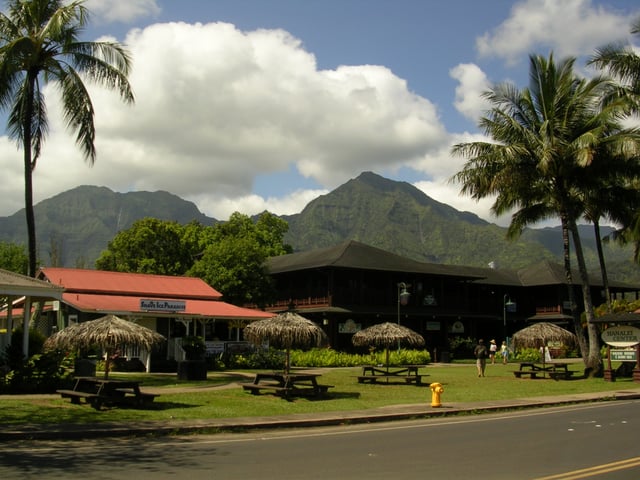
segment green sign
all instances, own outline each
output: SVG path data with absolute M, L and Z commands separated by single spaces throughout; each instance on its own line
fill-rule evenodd
M 636 349 L 610 349 L 610 359 L 613 361 L 637 361 L 636 353 Z

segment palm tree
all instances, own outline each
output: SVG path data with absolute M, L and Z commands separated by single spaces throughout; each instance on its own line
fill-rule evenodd
M 607 160 L 594 154 L 601 145 L 604 137 L 621 130 L 616 122 L 620 106 L 615 101 L 603 106 L 601 100 L 610 92 L 611 84 L 605 77 L 598 77 L 588 80 L 577 78 L 573 70 L 575 59 L 571 58 L 555 63 L 552 55 L 547 59 L 533 54 L 530 58 L 530 83 L 528 88 L 521 90 L 508 83 L 498 85 L 484 95 L 494 106 L 485 118 L 481 118 L 480 125 L 495 142 L 475 142 L 453 146 L 452 154 L 468 157 L 467 164 L 451 179 L 462 184 L 462 192 L 478 199 L 490 196 L 496 196 L 492 209 L 497 216 L 515 209 L 508 231 L 510 237 L 518 236 L 526 226 L 545 219 L 559 217 L 562 225 L 566 275 L 569 288 L 572 284 L 569 251 L 569 233 L 572 238 L 577 261 L 587 323 L 588 347 L 579 319 L 574 317 L 576 330 L 586 367 L 597 373 L 602 368 L 596 327 L 592 322 L 594 314 L 587 272 L 577 221 L 585 213 L 583 181 L 598 164 Z
M 598 49 L 589 63 L 608 72 L 612 76 L 620 82 L 619 89 L 615 96 L 625 99 L 628 103 L 629 113 L 638 113 L 640 106 L 640 57 L 631 45 L 611 44 Z M 637 202 L 622 209 L 619 208 L 619 223 L 623 226 L 612 237 L 623 244 L 633 242 L 635 246 L 634 260 L 640 264 L 640 210 L 636 209 Z M 633 23 L 631 29 L 632 34 L 640 35 L 640 16 Z M 638 182 L 631 181 L 630 189 L 638 190 Z
M 123 47 L 114 42 L 86 42 L 78 40 L 88 19 L 88 13 L 81 0 L 70 2 L 59 0 L 9 0 L 6 14 L 0 12 L 0 108 L 9 109 L 8 133 L 24 149 L 25 200 L 28 240 L 29 275 L 36 276 L 36 241 L 32 177 L 48 127 L 48 123 L 43 86 L 50 81 L 56 83 L 60 88 L 64 117 L 68 126 L 76 133 L 76 141 L 91 166 L 96 158 L 95 145 L 94 109 L 83 79 L 117 90 L 123 100 L 131 104 L 134 99 L 127 77 L 130 66 L 130 57 Z

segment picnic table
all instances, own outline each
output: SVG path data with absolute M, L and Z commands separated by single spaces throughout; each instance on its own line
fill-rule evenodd
M 71 398 L 71 403 L 80 404 L 82 400 L 98 410 L 104 405 L 111 406 L 130 406 L 143 407 L 154 401 L 154 398 L 159 395 L 140 391 L 140 381 L 107 379 L 95 377 L 86 377 L 80 376 L 75 378 L 74 387 L 70 390 L 61 389 L 56 391 L 64 398 Z
M 319 397 L 325 394 L 334 385 L 329 385 L 319 384 L 317 380 L 321 375 L 317 373 L 307 373 L 303 372 L 295 373 L 271 372 L 256 373 L 253 383 L 243 385 L 243 389 L 257 396 L 262 391 L 270 391 L 285 398 L 289 398 L 295 396 L 306 396 Z
M 570 379 L 574 372 L 568 369 L 569 364 L 564 362 L 548 362 L 543 364 L 530 362 L 521 362 L 519 368 L 519 370 L 513 371 L 515 377 L 518 378 L 529 377 L 533 379 L 539 378 L 539 376 L 551 378 L 555 380 L 564 379 Z
M 383 381 L 388 384 L 390 380 L 403 380 L 406 384 L 415 383 L 415 385 L 421 385 L 423 375 L 419 374 L 419 369 L 425 367 L 425 365 L 405 365 L 397 369 L 381 368 L 380 366 L 366 365 L 363 366 L 362 375 L 357 377 L 359 383 L 378 383 L 379 381 Z

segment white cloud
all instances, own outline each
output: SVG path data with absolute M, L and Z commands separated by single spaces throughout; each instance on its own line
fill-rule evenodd
M 504 226 L 508 225 L 510 221 L 510 215 L 504 215 L 498 218 L 490 212 L 494 198 L 488 198 L 477 201 L 468 196 L 461 194 L 461 185 L 452 181 L 453 176 L 462 169 L 467 159 L 462 157 L 452 156 L 450 152 L 452 145 L 477 141 L 488 141 L 487 137 L 477 134 L 463 133 L 448 136 L 446 145 L 435 152 L 427 154 L 420 161 L 413 163 L 413 168 L 422 173 L 427 179 L 413 183 L 416 187 L 435 200 L 453 207 L 458 210 L 473 212 L 481 218 L 489 222 Z
M 476 39 L 476 47 L 481 57 L 496 57 L 501 58 L 512 64 L 522 62 L 530 53 L 534 52 L 546 55 L 548 50 L 553 50 L 558 58 L 569 56 L 591 55 L 596 48 L 612 41 L 612 32 L 619 32 L 620 40 L 628 37 L 631 19 L 601 6 L 595 7 L 592 0 L 527 0 L 513 5 L 509 18 L 498 27 Z M 545 47 L 544 51 L 538 50 Z
M 92 17 L 103 23 L 119 22 L 128 23 L 132 22 L 140 18 L 155 17 L 160 14 L 161 9 L 158 5 L 156 0 L 87 0 L 85 5 L 92 15 Z
M 254 177 L 288 170 L 290 165 L 324 189 L 336 187 L 365 170 L 382 171 L 417 162 L 427 153 L 445 147 L 446 135 L 433 104 L 408 90 L 406 83 L 383 66 L 345 66 L 332 70 L 318 70 L 314 56 L 303 49 L 300 40 L 281 30 L 261 30 L 245 33 L 225 23 L 198 24 L 168 23 L 130 32 L 125 41 L 133 56 L 133 70 L 130 77 L 136 98 L 135 106 L 124 105 L 113 92 L 90 87 L 95 109 L 97 159 L 94 167 L 86 167 L 71 135 L 63 129 L 57 93 L 47 88 L 47 102 L 50 119 L 50 134 L 35 174 L 36 201 L 81 184 L 104 185 L 118 191 L 141 190 L 166 190 L 184 198 L 197 199 L 203 212 L 219 219 L 242 207 L 266 208 L 275 213 L 291 213 L 291 205 L 309 201 L 309 194 L 290 193 L 291 185 L 283 187 L 283 198 L 256 199 L 252 191 Z M 0 157 L 0 165 L 16 161 L 21 165 L 20 155 L 13 150 L 13 159 Z M 20 199 L 23 181 L 16 183 L 13 192 Z M 4 204 L 0 215 L 14 213 Z
M 454 105 L 459 112 L 467 118 L 475 122 L 480 118 L 489 107 L 488 103 L 482 96 L 490 87 L 490 83 L 484 72 L 476 64 L 460 64 L 450 70 L 450 76 L 459 82 L 455 90 L 455 98 Z

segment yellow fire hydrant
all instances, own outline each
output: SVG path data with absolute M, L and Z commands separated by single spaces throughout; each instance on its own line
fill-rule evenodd
M 444 389 L 440 383 L 433 383 L 429 385 L 432 392 L 432 397 L 431 406 L 434 407 L 441 407 L 441 401 L 440 399 L 441 395 L 444 391 Z

